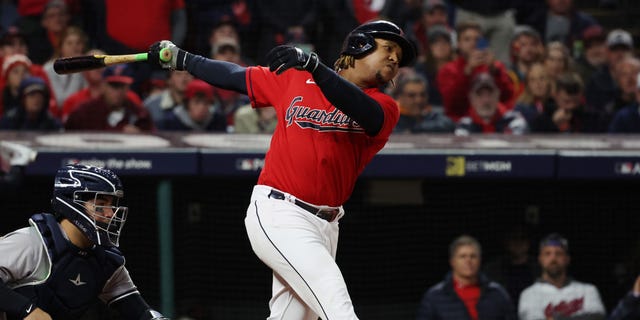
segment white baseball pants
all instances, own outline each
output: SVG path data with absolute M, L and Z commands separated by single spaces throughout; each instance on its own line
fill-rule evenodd
M 273 188 L 258 184 L 253 190 L 245 221 L 248 236 L 253 250 L 258 257 L 273 270 L 272 298 L 269 303 L 270 313 L 269 320 L 315 320 L 319 317 L 325 320 L 350 320 L 357 319 L 344 279 L 335 261 L 339 229 L 338 221 L 329 222 L 316 216 L 288 201 L 269 198 L 269 194 Z

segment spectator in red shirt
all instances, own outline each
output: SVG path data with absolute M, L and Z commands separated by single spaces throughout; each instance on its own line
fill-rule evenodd
M 159 39 L 169 39 L 177 45 L 182 44 L 185 38 L 187 29 L 187 20 L 184 0 L 110 0 L 105 2 L 105 28 L 106 34 L 114 43 L 106 43 L 102 45 L 109 54 L 120 53 L 145 52 L 152 43 Z
M 482 73 L 475 75 L 472 81 L 471 89 L 468 95 L 470 102 L 470 108 L 469 115 L 461 118 L 458 122 L 455 131 L 455 135 L 468 135 L 472 133 L 491 133 L 522 134 L 528 132 L 528 126 L 526 120 L 519 112 L 507 110 L 498 100 L 500 93 L 492 77 L 487 73 Z
M 469 105 L 468 94 L 470 90 L 470 83 L 473 76 L 482 72 L 489 72 L 500 91 L 500 101 L 504 103 L 509 102 L 513 95 L 513 84 L 503 64 L 495 59 L 493 54 L 484 44 L 486 40 L 478 42 L 483 37 L 480 24 L 472 22 L 462 22 L 456 28 L 458 40 L 459 55 L 455 60 L 444 65 L 438 73 L 437 80 L 438 86 L 441 93 L 446 115 L 456 121 L 469 113 Z M 477 46 L 479 42 L 482 46 Z M 511 104 L 506 107 L 511 108 Z
M 137 133 L 145 131 L 149 132 L 155 129 L 150 116 L 146 109 L 140 103 L 134 103 L 126 97 L 129 87 L 133 81 L 132 73 L 127 65 L 122 64 L 106 67 L 103 73 L 102 93 L 98 98 L 90 100 L 78 106 L 76 110 L 71 113 L 65 124 L 65 130 L 115 131 L 129 133 Z
M 87 101 L 98 98 L 102 95 L 103 87 L 103 79 L 102 74 L 105 69 L 94 69 L 92 70 L 84 71 L 82 74 L 87 83 L 87 86 L 81 90 L 69 96 L 64 102 L 62 107 L 61 118 L 63 122 L 66 122 L 70 114 L 81 104 Z M 142 104 L 140 97 L 133 91 L 129 90 L 127 93 L 127 99 L 131 101 L 134 104 Z M 85 54 L 90 55 L 105 55 L 104 51 L 96 49 L 92 49 Z
M 419 307 L 417 319 L 422 320 L 451 319 L 467 319 L 474 320 L 483 319 L 506 320 L 516 320 L 516 313 L 507 291 L 499 284 L 492 281 L 480 272 L 481 258 L 481 245 L 474 237 L 463 235 L 454 240 L 449 247 L 449 262 L 451 270 L 446 276 L 444 280 L 429 289 L 425 294 Z

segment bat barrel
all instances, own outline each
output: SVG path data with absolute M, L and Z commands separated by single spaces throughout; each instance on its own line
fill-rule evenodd
M 104 56 L 93 55 L 95 56 L 85 56 L 73 57 L 57 59 L 54 63 L 54 71 L 59 74 L 66 74 L 88 70 L 100 68 L 105 66 L 104 61 Z

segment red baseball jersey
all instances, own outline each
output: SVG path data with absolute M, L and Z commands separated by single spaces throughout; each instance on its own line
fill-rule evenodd
M 383 148 L 399 118 L 399 111 L 397 105 L 393 99 L 376 88 L 365 89 L 364 92 L 380 104 L 384 112 L 384 122 L 381 131 L 374 137 L 369 137 L 361 127 L 329 102 L 315 83 L 310 73 L 291 69 L 280 75 L 270 72 L 266 67 L 249 67 L 246 73 L 247 89 L 253 108 L 272 106 L 276 108 L 278 123 L 265 159 L 265 163 L 257 183 L 270 186 L 289 193 L 302 200 L 317 205 L 340 206 L 350 197 L 358 176 L 379 150 Z

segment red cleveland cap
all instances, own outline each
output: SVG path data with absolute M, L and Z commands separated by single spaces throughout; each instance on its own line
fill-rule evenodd
M 104 80 L 108 82 L 118 83 L 129 84 L 129 85 L 133 83 L 133 72 L 130 67 L 125 64 L 119 64 L 106 67 L 102 75 Z

